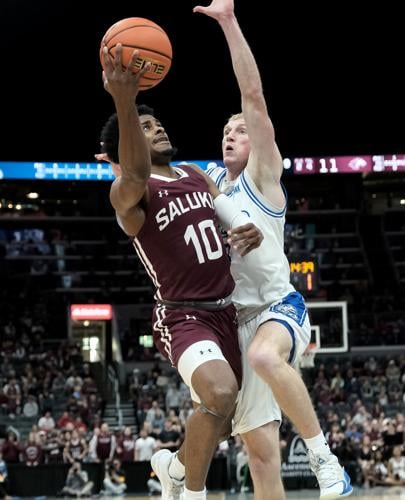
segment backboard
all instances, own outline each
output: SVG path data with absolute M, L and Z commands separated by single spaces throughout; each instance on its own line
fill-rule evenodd
M 348 324 L 347 301 L 334 301 L 332 302 L 324 301 L 318 302 L 307 302 L 308 311 L 311 324 L 311 342 L 316 344 L 316 354 L 329 353 L 342 353 L 347 352 L 349 348 L 348 337 Z

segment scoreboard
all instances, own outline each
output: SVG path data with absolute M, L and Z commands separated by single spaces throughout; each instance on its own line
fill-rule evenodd
M 303 292 L 303 293 L 317 291 L 319 282 L 319 267 L 316 256 L 312 254 L 295 254 L 289 255 L 290 273 L 291 282 L 297 290 Z

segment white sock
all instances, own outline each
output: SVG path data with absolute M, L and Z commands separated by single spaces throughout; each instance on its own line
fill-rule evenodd
M 185 486 L 184 491 L 184 499 L 187 500 L 206 500 L 207 496 L 206 495 L 206 488 L 203 489 L 205 490 L 199 491 L 194 491 L 188 490 Z
M 173 457 L 169 466 L 169 470 L 168 471 L 170 476 L 175 479 L 180 481 L 184 479 L 185 475 L 185 467 L 180 461 L 178 458 L 178 454 L 176 452 L 174 456 L 175 457 Z
M 326 440 L 323 432 L 321 431 L 318 435 L 312 438 L 307 439 L 303 439 L 308 449 L 312 451 L 315 454 L 320 454 L 322 455 L 331 453 L 329 446 Z

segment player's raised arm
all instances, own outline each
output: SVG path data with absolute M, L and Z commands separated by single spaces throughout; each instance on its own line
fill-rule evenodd
M 135 208 L 144 195 L 151 170 L 151 161 L 149 149 L 139 118 L 135 103 L 139 88 L 139 80 L 148 69 L 148 63 L 137 73 L 132 72 L 138 54 L 135 50 L 127 69 L 122 66 L 122 46 L 117 44 L 114 63 L 109 59 L 107 48 L 103 48 L 104 60 L 104 66 L 103 79 L 105 88 L 113 98 L 117 113 L 119 129 L 119 156 L 120 174 L 113 182 L 110 193 L 110 200 L 117 213 L 124 218 Z M 136 215 L 136 210 L 132 215 Z
M 223 31 L 230 50 L 233 67 L 241 93 L 242 110 L 251 144 L 251 152 L 247 169 L 260 190 L 263 182 L 268 181 L 278 184 L 282 173 L 282 159 L 275 142 L 274 128 L 269 116 L 263 92 L 261 79 L 255 59 L 249 46 L 242 32 L 234 12 L 234 0 L 213 0 L 208 7 L 196 6 L 194 12 L 202 13 L 217 20 Z

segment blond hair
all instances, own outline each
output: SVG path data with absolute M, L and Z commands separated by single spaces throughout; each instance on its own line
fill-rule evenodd
M 240 112 L 240 113 L 235 114 L 231 115 L 229 119 L 228 118 L 228 122 L 231 121 L 235 120 L 244 119 L 243 113 Z

